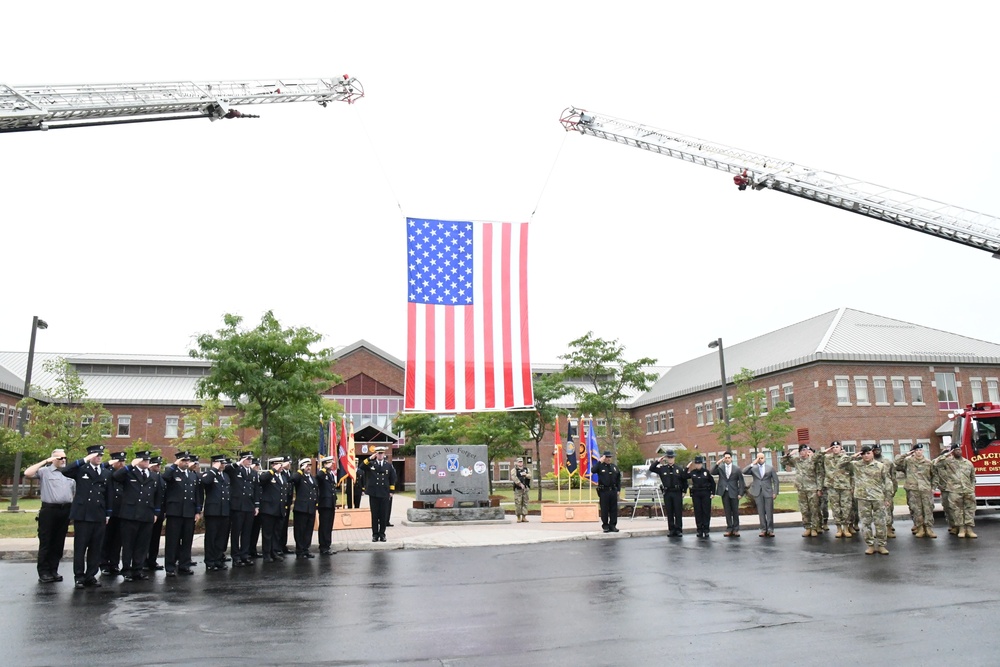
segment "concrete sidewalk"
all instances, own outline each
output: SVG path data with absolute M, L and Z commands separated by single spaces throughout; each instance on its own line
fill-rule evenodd
M 539 516 L 528 516 L 528 523 L 516 523 L 512 514 L 502 522 L 452 523 L 431 525 L 407 522 L 405 513 L 412 505 L 412 498 L 397 495 L 393 500 L 391 524 L 384 543 L 371 541 L 371 532 L 368 528 L 335 530 L 333 536 L 334 551 L 373 551 L 380 550 L 517 545 L 559 541 L 664 536 L 667 532 L 667 521 L 661 517 L 620 517 L 618 523 L 619 533 L 603 533 L 599 522 L 575 523 L 542 523 Z M 8 538 L 0 540 L 0 560 L 34 561 L 37 556 L 37 538 Z M 757 515 L 741 515 L 741 539 L 758 539 L 759 521 Z M 775 528 L 801 525 L 801 514 L 797 512 L 775 513 Z M 721 536 L 726 527 L 725 517 L 711 519 L 712 539 L 728 539 Z M 193 554 L 204 555 L 203 535 L 194 535 Z M 693 517 L 684 516 L 684 533 L 693 535 L 696 531 Z M 908 517 L 906 506 L 895 506 L 895 517 Z M 66 558 L 72 559 L 72 538 L 67 540 Z M 312 552 L 317 552 L 314 535 Z M 289 545 L 294 544 L 290 534 Z

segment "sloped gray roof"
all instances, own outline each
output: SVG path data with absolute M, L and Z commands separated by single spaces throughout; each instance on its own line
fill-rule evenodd
M 359 349 L 365 348 L 400 368 L 405 368 L 404 362 L 375 346 L 363 339 L 354 343 L 337 349 L 333 355 L 334 360 L 346 356 Z
M 0 366 L 0 389 L 16 394 L 20 396 L 23 391 L 24 378 L 18 378 L 15 374 Z
M 744 367 L 759 376 L 821 360 L 854 362 L 951 364 L 1000 364 L 1000 345 L 848 308 L 841 308 L 728 347 L 724 345 L 724 357 L 728 382 Z M 633 403 L 634 408 L 721 386 L 718 352 L 713 352 L 674 366 L 646 393 Z

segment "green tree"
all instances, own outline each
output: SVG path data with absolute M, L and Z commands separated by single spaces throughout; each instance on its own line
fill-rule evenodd
M 530 434 L 522 416 L 515 411 L 509 412 L 484 412 L 460 415 L 456 419 L 462 439 L 462 444 L 486 445 L 490 471 L 489 482 L 489 493 L 493 496 L 493 463 L 496 459 L 513 457 L 523 453 L 524 442 L 529 439 Z
M 643 455 L 638 443 L 639 438 L 643 433 L 639 425 L 633 418 L 623 418 L 620 422 L 621 437 L 618 443 L 617 454 L 617 463 L 623 475 L 631 478 L 632 467 L 644 464 L 646 459 Z
M 721 446 L 742 446 L 748 448 L 755 454 L 764 449 L 780 452 L 785 446 L 784 438 L 793 429 L 788 412 L 790 405 L 782 400 L 768 410 L 767 404 L 768 396 L 766 389 L 753 389 L 754 373 L 743 367 L 738 375 L 734 376 L 735 394 L 733 403 L 728 410 L 729 424 L 717 423 L 713 429 Z
M 657 374 L 642 369 L 656 363 L 655 359 L 644 357 L 632 362 L 626 361 L 624 347 L 617 340 L 607 341 L 589 332 L 584 336 L 570 342 L 570 352 L 559 357 L 565 361 L 563 379 L 582 381 L 582 385 L 571 386 L 581 412 L 603 417 L 609 427 L 604 434 L 598 434 L 612 452 L 616 453 L 621 431 L 613 426 L 627 419 L 618 408 L 628 400 L 627 387 L 642 392 L 647 391 L 658 378 Z
M 460 444 L 463 435 L 458 427 L 453 416 L 440 416 L 430 413 L 404 413 L 399 415 L 394 419 L 393 426 L 398 433 L 405 433 L 405 445 L 398 450 L 400 454 L 406 456 L 414 456 L 418 445 L 449 444 Z
M 242 447 L 242 442 L 238 436 L 239 420 L 236 416 L 227 420 L 219 419 L 224 406 L 219 399 L 207 399 L 199 409 L 182 409 L 185 428 L 183 436 L 177 444 L 178 449 L 188 451 L 198 456 L 202 462 L 215 455 L 222 454 L 235 458 Z M 189 423 L 195 428 L 188 428 Z
M 557 414 L 566 414 L 555 407 L 553 403 L 567 393 L 567 387 L 563 382 L 561 372 L 560 373 L 543 374 L 535 378 L 533 382 L 533 390 L 535 410 L 531 412 L 521 412 L 515 413 L 523 419 L 528 430 L 529 436 L 535 442 L 535 461 L 540 471 L 541 459 L 541 443 L 549 429 L 553 427 Z M 542 484 L 537 484 L 537 498 L 540 503 L 542 499 Z
M 196 338 L 197 349 L 189 351 L 191 356 L 212 361 L 210 372 L 199 383 L 199 396 L 218 399 L 222 395 L 228 396 L 241 409 L 256 408 L 259 424 L 244 420 L 248 426 L 260 426 L 261 458 L 267 458 L 271 415 L 299 404 L 323 406 L 321 392 L 342 381 L 331 369 L 333 364 L 333 349 L 325 348 L 314 352 L 310 348 L 322 339 L 321 335 L 307 327 L 283 329 L 270 310 L 263 316 L 259 325 L 252 329 L 241 328 L 242 317 L 231 314 L 224 315 L 224 327 L 214 334 L 203 334 Z

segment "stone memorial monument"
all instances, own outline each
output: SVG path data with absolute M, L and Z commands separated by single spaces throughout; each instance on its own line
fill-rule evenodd
M 408 509 L 407 520 L 413 522 L 504 521 L 503 508 L 489 506 L 489 475 L 488 448 L 484 445 L 418 445 L 416 449 L 416 500 L 424 503 L 424 509 Z

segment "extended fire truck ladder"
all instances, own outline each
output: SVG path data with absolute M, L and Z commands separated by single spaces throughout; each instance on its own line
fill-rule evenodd
M 339 78 L 224 81 L 212 82 L 124 83 L 73 85 L 8 86 L 0 83 L 0 132 L 23 131 L 195 118 L 207 118 L 213 121 L 223 118 L 255 118 L 259 116 L 242 113 L 233 107 L 241 105 L 256 105 L 298 102 L 315 102 L 325 107 L 330 102 L 342 101 L 351 103 L 364 96 L 363 88 L 355 78 L 345 75 Z
M 1000 221 L 997 217 L 957 207 L 854 179 L 707 141 L 571 107 L 564 111 L 560 120 L 565 129 L 658 153 L 732 174 L 739 189 L 772 189 L 853 212 L 992 253 L 1000 260 Z

